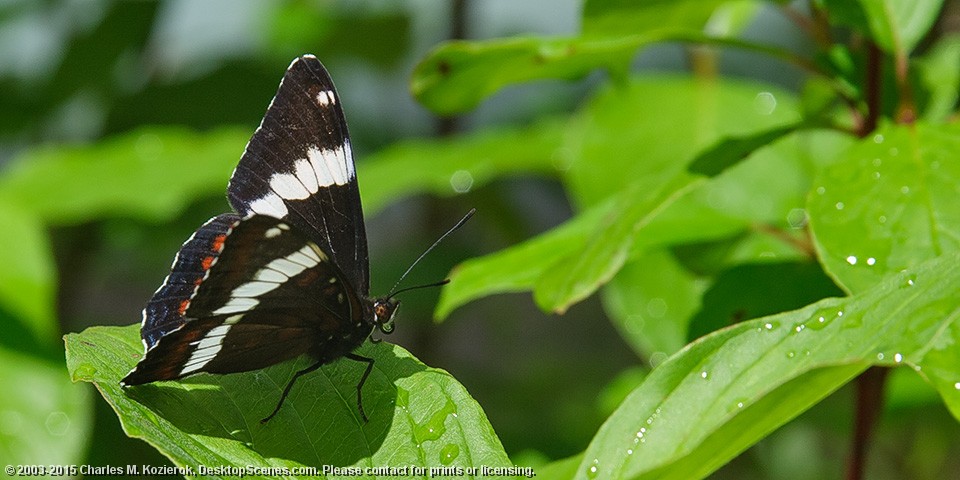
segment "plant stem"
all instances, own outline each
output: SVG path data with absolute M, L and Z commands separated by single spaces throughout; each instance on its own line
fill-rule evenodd
M 856 379 L 856 391 L 854 429 L 850 452 L 845 476 L 846 480 L 860 480 L 864 478 L 867 447 L 873 432 L 873 428 L 882 408 L 884 385 L 888 370 L 880 367 L 871 367 Z M 877 127 L 881 111 L 882 77 L 883 56 L 879 48 L 872 42 L 868 42 L 865 87 L 867 110 L 866 115 L 857 133 L 862 139 L 872 133 Z
M 845 480 L 860 480 L 864 478 L 868 442 L 873 434 L 873 430 L 883 406 L 883 396 L 885 383 L 889 369 L 882 367 L 871 367 L 857 378 L 856 387 L 856 414 L 854 426 L 854 433 L 851 452 L 849 457 L 845 476 Z
M 862 138 L 867 136 L 876 129 L 881 112 L 882 78 L 882 67 L 883 63 L 882 53 L 878 47 L 870 41 L 867 45 L 867 57 L 865 87 L 865 93 L 867 110 L 866 115 L 863 120 L 857 131 L 858 136 Z

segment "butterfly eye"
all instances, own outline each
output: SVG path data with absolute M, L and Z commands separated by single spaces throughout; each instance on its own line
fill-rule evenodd
M 391 299 L 385 299 L 377 300 L 374 305 L 374 312 L 375 316 L 374 320 L 377 328 L 384 334 L 389 334 L 393 332 L 394 328 L 394 317 L 399 304 L 399 302 L 395 299 L 389 298 Z

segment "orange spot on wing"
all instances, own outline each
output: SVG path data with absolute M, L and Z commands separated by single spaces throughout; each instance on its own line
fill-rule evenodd
M 214 256 L 207 256 L 209 257 L 205 257 L 202 261 L 202 266 L 203 270 L 209 270 L 212 265 L 214 260 Z
M 214 251 L 218 252 L 222 251 L 224 243 L 226 239 L 226 235 L 222 234 L 215 237 L 213 242 L 212 247 Z
M 180 304 L 179 309 L 178 307 L 178 312 L 181 316 L 184 315 L 189 305 L 190 301 L 188 300 L 183 300 Z

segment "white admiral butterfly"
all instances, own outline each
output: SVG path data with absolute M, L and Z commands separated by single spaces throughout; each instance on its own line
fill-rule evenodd
M 181 246 L 169 274 L 143 311 L 141 335 L 147 354 L 120 383 L 125 386 L 175 379 L 199 372 L 222 374 L 260 369 L 306 354 L 316 362 L 295 374 L 286 387 L 275 409 L 263 422 L 276 415 L 297 378 L 343 356 L 368 364 L 357 386 L 358 411 L 365 422 L 361 391 L 375 360 L 352 353 L 375 329 L 389 334 L 399 302 L 390 295 L 375 299 L 368 298 L 369 272 L 366 238 L 359 194 L 346 123 L 334 85 L 322 64 L 311 54 L 292 61 L 260 125 L 248 143 L 228 185 L 228 200 L 237 213 L 223 213 L 206 222 Z

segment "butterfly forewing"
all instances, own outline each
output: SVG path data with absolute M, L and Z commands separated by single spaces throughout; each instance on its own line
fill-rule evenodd
M 252 137 L 230 181 L 228 195 L 231 205 L 242 215 L 257 213 L 282 219 L 299 229 L 318 245 L 343 272 L 346 278 L 361 296 L 368 295 L 368 259 L 364 225 L 350 142 L 339 98 L 327 72 L 315 57 L 308 55 L 295 59 L 288 69 L 259 127 Z
M 373 327 L 362 321 L 362 305 L 341 272 L 315 242 L 299 233 L 290 225 L 273 217 L 254 215 L 222 229 L 219 221 L 208 222 L 193 238 L 208 238 L 215 230 L 225 232 L 212 237 L 219 247 L 219 254 L 201 263 L 207 267 L 193 296 L 178 304 L 176 313 L 182 313 L 177 327 L 150 344 L 146 357 L 123 381 L 129 385 L 179 377 L 198 372 L 229 373 L 259 369 L 305 353 L 320 357 L 331 355 L 340 356 L 359 345 Z M 194 248 L 190 240 L 183 248 Z

